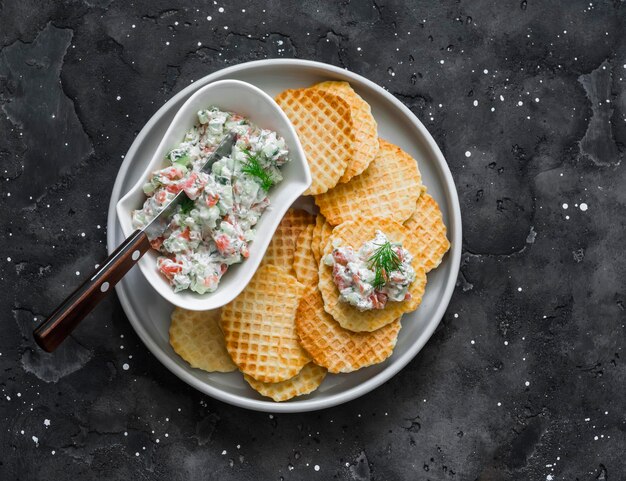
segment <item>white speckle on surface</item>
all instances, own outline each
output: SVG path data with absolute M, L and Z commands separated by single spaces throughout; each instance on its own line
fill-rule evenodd
M 45 425 L 43 426 L 49 427 L 51 425 L 51 421 L 49 419 L 45 419 L 43 423 Z
M 597 440 L 599 439 L 597 435 L 595 437 L 594 435 L 594 440 L 598 441 Z
M 228 454 L 227 453 L 226 449 L 225 451 L 224 449 L 221 454 L 224 455 Z
M 518 106 L 522 106 L 523 104 L 524 103 L 520 100 L 519 102 L 518 100 Z
M 518 291 L 521 292 L 523 290 L 522 287 L 518 287 Z
M 526 380 L 525 385 L 527 388 L 530 384 L 530 382 L 528 381 L 527 382 Z
M 128 363 L 124 363 L 122 367 L 124 371 L 125 370 L 129 370 L 129 366 L 130 367 Z
M 536 101 L 534 102 L 538 102 L 537 103 L 541 100 L 538 98 L 533 99 Z
M 478 106 L 478 100 L 474 100 L 473 103 L 473 104 L 475 107 Z
M 11 262 L 11 257 L 7 257 L 7 262 Z
M 38 442 L 39 440 L 37 436 L 32 436 L 32 439 L 34 443 L 38 446 Z
M 501 402 L 498 402 L 497 405 L 498 406 L 500 407 L 501 406 Z
M 504 101 L 504 99 L 503 95 L 500 95 L 499 99 L 500 97 L 500 101 Z
M 483 72 L 484 74 L 488 74 L 489 73 L 488 69 L 484 69 Z
M 224 8 L 223 7 L 219 7 L 218 10 L 221 14 L 222 13 L 224 12 Z
M 504 345 L 507 346 L 508 345 L 508 341 L 504 341 Z
M 136 452 L 135 455 L 137 457 L 141 454 L 138 452 Z
M 563 203 L 562 206 L 563 209 L 568 209 L 569 205 L 567 203 Z
M 471 340 L 470 342 L 473 346 L 475 344 L 475 340 Z
M 466 151 L 465 154 L 465 156 L 469 158 L 471 156 L 471 152 L 470 151 Z
M 124 432 L 124 436 L 128 436 L 128 432 Z
M 553 480 L 553 476 L 550 474 L 549 473 L 546 477 L 546 481 L 551 481 Z
M 211 21 L 212 19 L 212 17 L 211 16 L 207 16 L 207 21 Z
M 319 471 L 320 470 L 320 466 L 319 465 L 315 465 L 314 468 L 315 471 Z
M 81 272 L 77 271 L 75 273 L 76 276 L 79 276 L 81 274 L 79 273 Z
M 579 208 L 580 208 L 581 212 L 582 210 L 583 212 L 588 210 L 588 205 L 585 203 L 581 203 Z

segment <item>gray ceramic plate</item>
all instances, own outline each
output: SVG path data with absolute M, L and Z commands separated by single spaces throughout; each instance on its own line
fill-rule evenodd
M 169 317 L 173 307 L 154 291 L 138 268 L 134 268 L 116 287 L 121 304 L 134 329 L 151 352 L 175 375 L 200 391 L 228 403 L 251 409 L 270 412 L 299 412 L 321 409 L 349 401 L 370 391 L 391 378 L 419 352 L 435 330 L 447 307 L 454 288 L 460 264 L 461 246 L 461 219 L 458 198 L 451 174 L 443 155 L 422 123 L 398 100 L 379 86 L 356 74 L 327 64 L 301 60 L 279 59 L 249 62 L 224 69 L 202 78 L 180 92 L 158 110 L 138 135 L 125 157 L 114 186 L 109 207 L 107 240 L 109 253 L 122 242 L 124 237 L 117 219 L 115 207 L 118 201 L 140 178 L 167 128 L 180 106 L 197 90 L 208 83 L 223 79 L 236 79 L 251 83 L 273 96 L 285 89 L 304 87 L 323 80 L 346 80 L 370 104 L 379 129 L 379 136 L 398 145 L 418 160 L 424 183 L 441 207 L 452 247 L 438 269 L 430 273 L 423 301 L 418 310 L 403 317 L 402 327 L 394 354 L 385 362 L 350 374 L 328 375 L 317 391 L 284 403 L 276 403 L 262 397 L 250 388 L 239 373 L 208 373 L 192 368 L 174 353 L 168 342 Z

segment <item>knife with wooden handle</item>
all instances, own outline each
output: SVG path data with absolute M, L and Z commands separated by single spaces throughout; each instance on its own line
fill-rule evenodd
M 150 240 L 162 235 L 168 227 L 171 216 L 176 212 L 178 206 L 187 196 L 184 191 L 180 191 L 159 213 L 144 229 L 137 230 L 126 239 L 79 288 L 74 291 L 40 326 L 35 329 L 33 335 L 38 345 L 47 352 L 53 352 L 60 344 L 74 329 L 78 324 L 112 289 L 151 247 Z M 230 131 L 224 138 L 202 167 L 200 171 L 208 172 L 216 161 L 230 154 L 237 137 L 235 132 Z

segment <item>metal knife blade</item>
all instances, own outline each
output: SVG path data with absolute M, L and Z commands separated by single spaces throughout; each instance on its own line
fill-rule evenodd
M 156 238 L 163 234 L 168 227 L 170 218 L 176 211 L 177 206 L 188 196 L 182 189 L 168 204 L 164 206 L 157 216 L 143 229 L 151 240 Z M 232 131 L 227 134 L 207 160 L 200 170 L 208 173 L 215 162 L 225 156 L 230 154 L 237 137 L 236 132 Z

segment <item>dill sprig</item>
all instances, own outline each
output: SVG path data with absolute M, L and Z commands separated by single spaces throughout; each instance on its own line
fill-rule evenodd
M 180 213 L 184 215 L 185 215 L 189 214 L 194 207 L 195 206 L 195 202 L 191 199 L 189 197 L 185 196 L 180 202 L 180 208 L 181 206 Z
M 274 184 L 273 178 L 261 164 L 257 155 L 253 155 L 249 150 L 243 150 L 247 158 L 247 162 L 243 164 L 242 171 L 256 178 L 259 182 L 262 189 L 267 192 Z
M 372 285 L 376 289 L 382 288 L 387 282 L 389 273 L 400 268 L 401 264 L 400 258 L 393 248 L 392 244 L 388 241 L 382 244 L 374 244 L 379 246 L 369 258 L 368 261 L 370 265 L 375 271 L 375 277 Z

